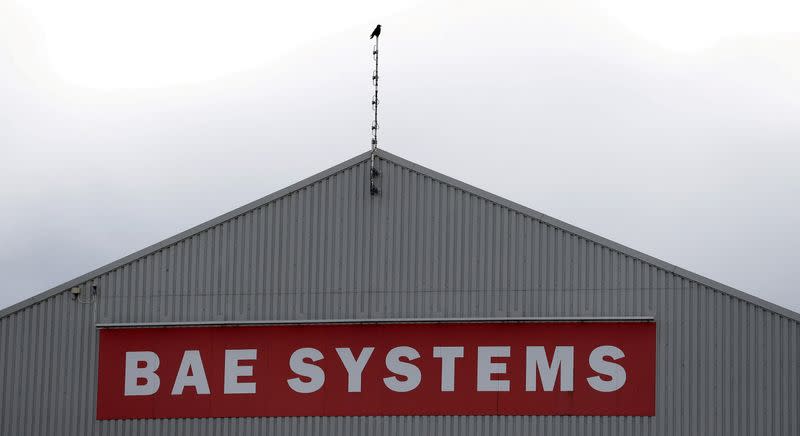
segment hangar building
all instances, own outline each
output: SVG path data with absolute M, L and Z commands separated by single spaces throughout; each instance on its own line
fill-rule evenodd
M 291 186 L 0 311 L 0 435 L 429 435 L 539 434 L 550 435 L 800 435 L 800 315 L 481 190 L 378 149 L 376 159 L 378 195 L 369 194 L 370 153 L 362 154 Z

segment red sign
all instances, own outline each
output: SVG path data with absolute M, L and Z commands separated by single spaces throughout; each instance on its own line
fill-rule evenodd
M 478 322 L 472 323 L 322 324 L 262 326 L 131 328 L 101 329 L 100 336 L 97 419 L 284 416 L 474 415 L 655 415 L 655 322 Z

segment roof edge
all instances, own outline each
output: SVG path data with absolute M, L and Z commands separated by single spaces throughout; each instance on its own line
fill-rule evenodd
M 378 149 L 377 156 L 405 167 L 409 169 L 436 179 L 497 204 L 519 212 L 578 236 L 605 246 L 621 253 L 638 259 L 677 275 L 753 304 L 800 323 L 800 313 L 739 290 L 631 248 L 532 209 L 520 204 L 491 193 L 395 155 L 382 149 Z
M 611 249 L 643 261 L 677 275 L 753 304 L 800 323 L 800 314 L 789 309 L 687 270 L 608 239 L 494 194 L 405 159 L 382 149 L 377 149 L 377 156 L 475 195 L 497 204 L 519 212 L 578 236 L 603 245 Z M 59 285 L 0 310 L 1 319 L 103 274 L 208 229 L 333 175 L 345 169 L 369 159 L 371 152 L 367 151 L 336 165 L 286 187 L 149 246 Z
M 0 310 L 0 318 L 3 318 L 49 298 L 62 292 L 68 291 L 72 287 L 111 271 L 121 266 L 171 245 L 252 210 L 292 193 L 304 187 L 329 177 L 345 169 L 356 165 L 370 158 L 371 151 L 367 151 L 336 165 L 270 194 L 214 218 L 135 252 L 66 282 Z

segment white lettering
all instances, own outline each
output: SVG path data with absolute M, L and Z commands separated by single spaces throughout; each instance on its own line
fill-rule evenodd
M 187 350 L 184 353 L 171 394 L 174 395 L 181 395 L 185 387 L 189 386 L 194 387 L 198 395 L 210 394 L 208 382 L 205 373 L 204 368 L 199 350 Z
M 145 396 L 154 394 L 158 389 L 160 385 L 160 377 L 154 372 L 158 369 L 160 362 L 159 358 L 156 353 L 148 351 L 133 351 L 131 352 L 126 352 L 124 390 L 124 396 Z M 145 384 L 138 384 L 141 379 L 145 379 Z M 145 363 L 144 367 L 138 367 L 141 362 Z
M 288 385 L 295 391 L 299 393 L 311 393 L 317 391 L 323 386 L 325 379 L 325 372 L 318 366 L 304 361 L 307 359 L 316 362 L 324 358 L 321 352 L 314 348 L 302 348 L 297 350 L 291 355 L 289 363 L 292 371 L 298 375 L 310 378 L 310 381 L 303 381 L 298 377 L 287 380 Z
M 626 383 L 626 371 L 622 366 L 616 363 L 605 360 L 605 357 L 611 357 L 614 361 L 625 357 L 624 353 L 618 348 L 614 346 L 606 345 L 595 348 L 590 355 L 589 360 L 590 367 L 597 373 L 610 377 L 610 380 L 605 380 L 599 376 L 594 376 L 586 379 L 592 388 L 600 392 L 612 392 L 620 389 Z
M 537 373 L 541 376 L 541 380 L 544 391 L 553 391 L 555 386 L 556 378 L 560 371 L 560 391 L 568 392 L 573 390 L 574 347 L 570 346 L 556 346 L 552 362 L 548 363 L 546 353 L 543 346 L 528 346 L 526 349 L 526 391 L 537 391 Z
M 361 392 L 361 375 L 375 347 L 364 347 L 357 359 L 354 357 L 350 348 L 335 348 L 344 366 L 348 373 L 348 392 Z
M 397 376 L 387 377 L 383 379 L 386 386 L 391 390 L 397 392 L 408 392 L 416 388 L 421 383 L 421 373 L 418 367 L 408 362 L 400 361 L 401 357 L 410 360 L 414 360 L 420 357 L 419 353 L 413 348 L 406 346 L 400 346 L 392 349 L 387 353 L 385 361 L 387 369 L 396 374 L 405 377 L 407 380 L 401 381 Z
M 492 362 L 492 358 L 497 357 L 510 357 L 510 347 L 506 346 L 482 346 L 478 348 L 477 391 L 510 391 L 510 382 L 507 380 L 495 380 L 490 377 L 494 374 L 504 374 L 506 371 L 506 363 L 498 363 Z
M 252 382 L 239 382 L 238 378 L 244 376 L 253 376 L 253 366 L 245 365 L 239 365 L 239 361 L 244 360 L 255 360 L 257 357 L 257 349 L 235 349 L 233 350 L 225 350 L 224 383 L 224 394 L 252 394 L 256 393 L 256 383 Z
M 455 359 L 464 357 L 464 347 L 433 347 L 433 356 L 436 358 L 440 358 L 442 363 L 441 378 L 441 392 L 454 392 L 455 368 Z

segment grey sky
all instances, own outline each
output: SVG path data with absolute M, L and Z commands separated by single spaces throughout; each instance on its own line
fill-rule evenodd
M 365 151 L 370 144 L 371 44 L 367 38 L 375 23 L 382 23 L 380 145 L 391 152 L 649 254 L 799 312 L 796 274 L 800 266 L 800 170 L 800 35 L 790 32 L 800 17 L 791 2 L 766 2 L 753 13 L 744 2 L 677 2 L 671 10 L 646 9 L 634 2 L 611 1 L 602 9 L 590 2 L 420 2 L 389 5 L 365 1 L 277 7 L 237 0 L 228 12 L 178 1 L 163 10 L 151 1 L 121 13 L 92 0 L 80 0 L 73 13 L 90 19 L 78 24 L 52 3 L 36 0 L 22 3 L 0 0 L 0 307 L 8 306 Z

